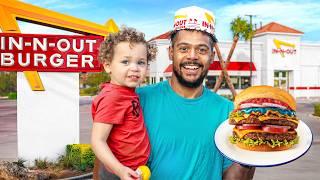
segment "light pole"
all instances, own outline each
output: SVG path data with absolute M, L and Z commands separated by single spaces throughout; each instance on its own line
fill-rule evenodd
M 250 74 L 249 83 L 251 87 L 252 85 L 252 35 L 250 38 L 250 66 L 249 64 L 250 70 Z M 251 31 L 252 29 L 252 17 L 254 17 L 257 15 L 248 14 L 250 15 L 246 15 L 244 16 L 248 16 L 250 17 L 250 21 Z

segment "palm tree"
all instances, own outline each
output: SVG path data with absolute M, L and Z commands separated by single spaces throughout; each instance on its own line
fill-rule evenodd
M 236 92 L 234 87 L 232 83 L 231 82 L 230 76 L 229 76 L 227 71 L 226 68 L 227 66 L 225 64 L 223 59 L 219 48 L 218 43 L 216 43 L 215 46 L 214 46 L 219 60 L 221 67 L 222 70 L 220 75 L 221 75 L 223 79 L 223 75 L 224 76 L 233 96 L 233 99 L 236 95 Z M 214 90 L 216 93 L 220 86 L 219 84 L 219 87 L 215 90 L 214 88 Z M 218 82 L 216 82 L 215 86 L 216 86 Z M 221 85 L 221 82 L 220 83 Z
M 217 92 L 220 87 L 223 80 L 223 77 L 225 77 L 227 83 L 232 93 L 233 97 L 235 97 L 236 93 L 233 85 L 231 82 L 230 78 L 227 73 L 226 68 L 228 65 L 230 61 L 239 39 L 243 39 L 246 41 L 252 38 L 254 34 L 253 29 L 251 24 L 250 24 L 245 20 L 238 16 L 238 17 L 234 19 L 231 23 L 231 27 L 230 28 L 233 34 L 233 43 L 228 55 L 226 62 L 221 64 L 221 61 L 219 57 L 219 59 L 222 69 L 222 71 L 219 76 L 214 88 L 214 91 Z M 221 54 L 220 51 L 216 49 L 216 50 L 218 57 L 222 55 Z M 224 68 L 223 66 L 224 63 Z

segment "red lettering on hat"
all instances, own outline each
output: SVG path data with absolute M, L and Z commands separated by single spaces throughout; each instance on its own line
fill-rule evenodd
M 180 20 L 176 22 L 175 21 L 174 27 L 185 26 L 187 20 Z
M 194 19 L 194 23 L 197 24 L 197 19 Z
M 208 28 L 209 24 L 205 21 L 202 21 L 202 26 Z

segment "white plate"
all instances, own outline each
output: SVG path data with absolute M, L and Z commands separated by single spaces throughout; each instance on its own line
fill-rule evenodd
M 221 153 L 229 159 L 240 164 L 258 167 L 269 167 L 282 165 L 293 161 L 304 155 L 308 151 L 311 146 L 313 138 L 312 133 L 310 129 L 304 122 L 300 120 L 298 126 L 296 130 L 298 134 L 299 138 L 299 143 L 295 145 L 291 148 L 287 150 L 282 151 L 266 152 L 261 152 L 245 150 L 240 148 L 229 141 L 229 137 L 232 136 L 232 130 L 234 126 L 229 124 L 228 120 L 224 121 L 217 129 L 215 133 L 215 137 L 214 138 L 216 146 Z

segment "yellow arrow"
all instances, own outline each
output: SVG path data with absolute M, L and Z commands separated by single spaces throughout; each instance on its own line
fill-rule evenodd
M 295 48 L 295 44 L 286 42 L 276 39 L 273 40 L 273 41 L 277 49 L 281 49 L 281 46 L 292 47 L 290 48 Z M 280 52 L 281 57 L 285 58 L 284 57 L 284 53 L 282 52 Z
M 113 19 L 109 19 L 105 24 L 107 32 L 111 33 L 115 33 L 119 31 L 119 29 L 117 25 L 116 24 Z

